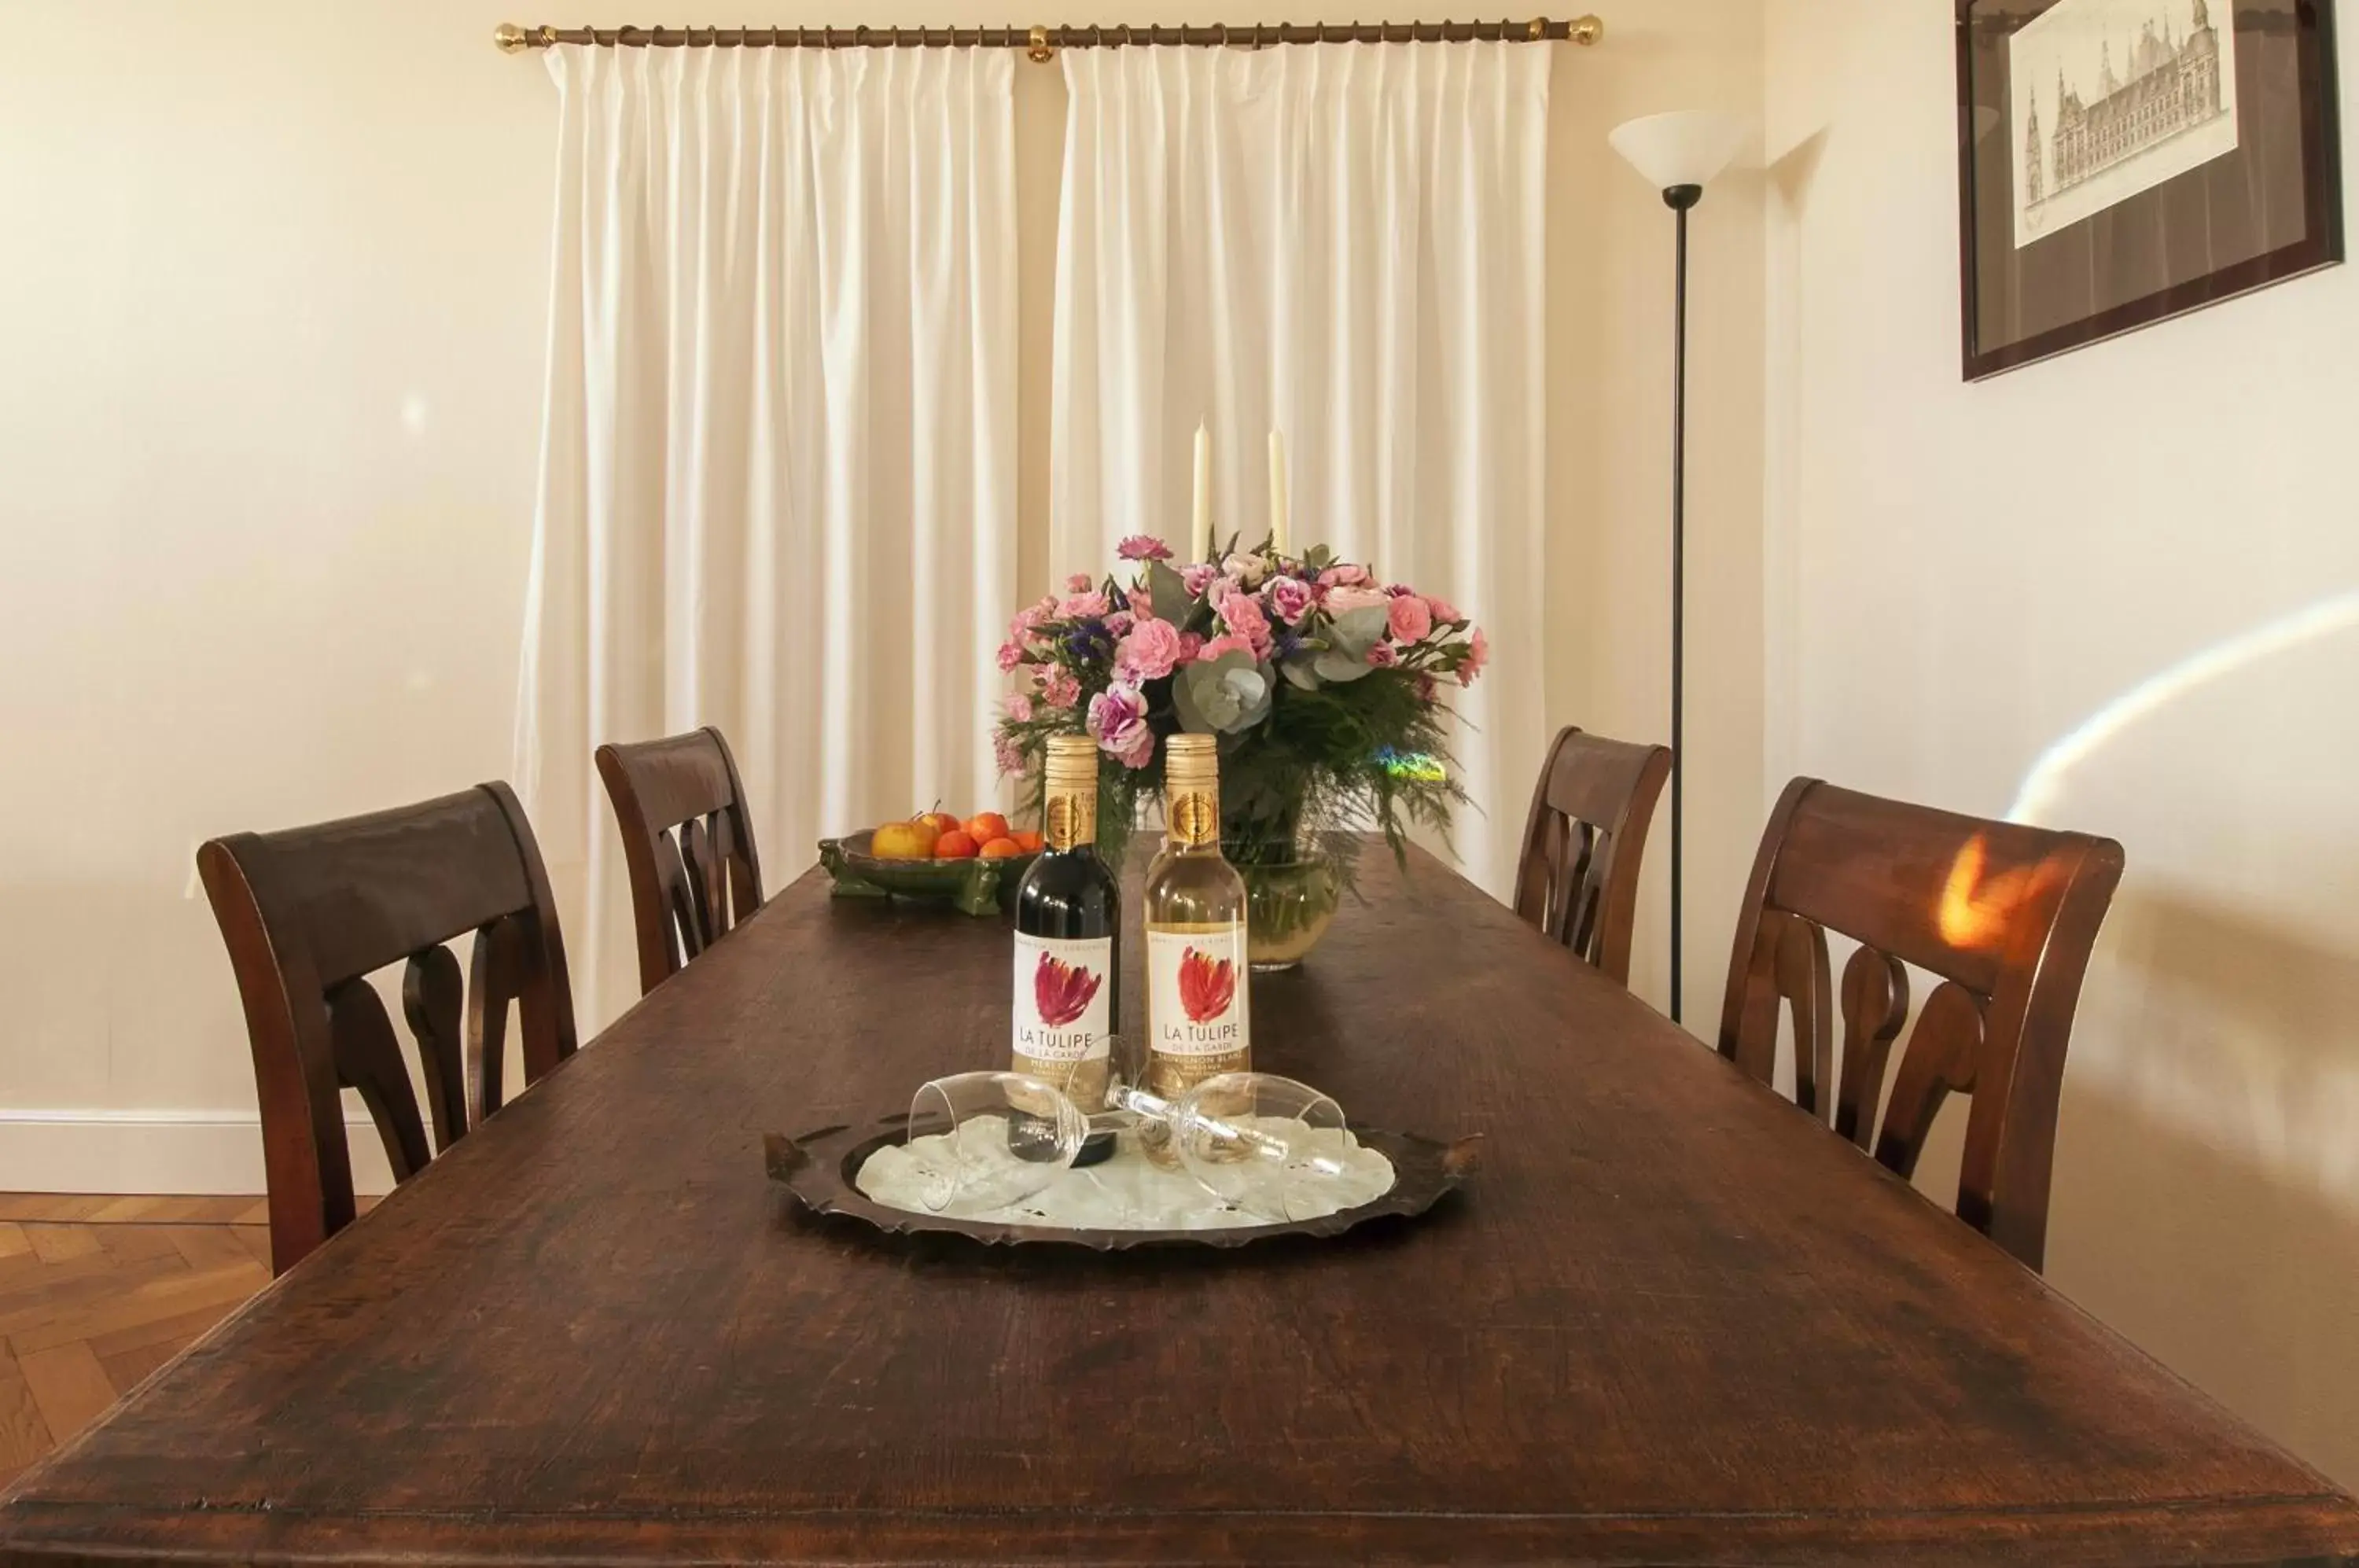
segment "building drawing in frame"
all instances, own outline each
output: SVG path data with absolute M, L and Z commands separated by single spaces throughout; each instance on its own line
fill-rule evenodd
M 2020 248 L 2237 147 L 2233 0 L 2060 0 L 2008 39 L 2016 192 L 2014 244 Z

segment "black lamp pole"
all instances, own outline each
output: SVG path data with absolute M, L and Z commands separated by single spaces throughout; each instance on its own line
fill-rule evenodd
M 1674 1023 L 1681 1019 L 1683 844 L 1682 785 L 1685 758 L 1683 737 L 1684 593 L 1684 430 L 1689 212 L 1703 195 L 1701 184 L 1680 184 L 1663 189 L 1663 201 L 1675 213 L 1675 316 L 1672 448 L 1671 659 L 1670 746 L 1672 750 L 1669 918 L 1669 1015 Z

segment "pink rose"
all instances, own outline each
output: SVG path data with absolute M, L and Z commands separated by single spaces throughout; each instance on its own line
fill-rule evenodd
M 1118 544 L 1116 553 L 1119 559 L 1129 561 L 1169 560 L 1172 552 L 1169 546 L 1158 539 L 1144 535 L 1133 535 L 1125 538 Z
M 1182 659 L 1182 639 L 1180 631 L 1169 622 L 1154 618 L 1141 619 L 1115 648 L 1115 670 L 1119 680 L 1136 684 L 1169 676 Z
M 1108 614 L 1110 606 L 1103 593 L 1093 592 L 1079 593 L 1057 604 L 1057 613 L 1060 618 L 1077 620 L 1097 619 Z
M 1329 587 L 1349 587 L 1364 585 L 1371 581 L 1365 567 L 1353 564 L 1340 564 L 1323 570 L 1320 574 L 1320 584 Z
M 1313 606 L 1317 596 L 1310 585 L 1299 580 L 1290 577 L 1279 579 L 1270 590 L 1270 604 L 1283 622 L 1289 626 L 1299 626 Z
M 1380 590 L 1364 586 L 1334 586 L 1326 596 L 1325 606 L 1331 615 L 1340 616 L 1354 610 L 1376 606 L 1388 606 L 1393 601 Z
M 1486 637 L 1479 626 L 1473 631 L 1467 654 L 1457 669 L 1457 674 L 1462 686 L 1470 686 L 1488 661 L 1488 648 Z
M 1062 710 L 1073 707 L 1080 698 L 1081 689 L 1079 680 L 1069 670 L 1060 668 L 1053 670 L 1043 679 L 1040 693 L 1042 702 L 1051 708 Z
M 1366 661 L 1372 668 L 1388 668 L 1396 666 L 1399 660 L 1397 651 L 1392 644 L 1380 642 L 1372 647 L 1367 655 Z
M 1231 651 L 1242 652 L 1257 659 L 1258 656 L 1249 639 L 1240 635 L 1231 634 L 1203 643 L 1198 652 L 1196 661 L 1210 662 Z
M 1259 658 L 1266 652 L 1271 643 L 1271 628 L 1258 604 L 1245 593 L 1233 591 L 1216 604 L 1216 609 L 1227 631 L 1243 637 Z
M 1213 581 L 1221 575 L 1220 567 L 1211 563 L 1201 563 L 1183 568 L 1181 574 L 1186 592 L 1192 597 L 1201 597 Z
M 1426 596 L 1426 604 L 1430 615 L 1435 624 L 1447 625 L 1465 619 L 1458 609 L 1443 599 L 1433 596 Z
M 1086 724 L 1090 734 L 1097 739 L 1100 748 L 1131 768 L 1144 768 L 1152 757 L 1156 736 L 1147 721 L 1147 704 L 1143 694 L 1134 687 L 1118 682 L 1091 699 Z
M 1006 702 L 1006 712 L 1010 719 L 1020 724 L 1029 722 L 1033 716 L 1033 705 L 1030 697 L 1017 692 L 1008 697 Z
M 1067 593 L 1077 594 L 1088 593 L 1094 585 L 1093 580 L 1088 573 L 1077 572 L 1069 577 L 1066 583 Z
M 1426 637 L 1432 629 L 1431 615 L 1424 600 L 1412 593 L 1405 593 L 1391 599 L 1388 615 L 1388 626 L 1392 637 L 1399 643 L 1413 644 Z

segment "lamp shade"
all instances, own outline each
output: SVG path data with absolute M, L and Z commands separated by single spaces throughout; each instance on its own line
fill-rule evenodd
M 1625 122 L 1608 135 L 1613 148 L 1659 191 L 1680 186 L 1702 186 L 1720 174 L 1735 156 L 1748 133 L 1745 122 L 1737 116 L 1712 111 L 1680 111 L 1656 114 Z

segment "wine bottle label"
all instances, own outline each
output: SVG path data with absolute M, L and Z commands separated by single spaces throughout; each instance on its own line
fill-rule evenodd
M 1212 790 L 1174 789 L 1167 797 L 1166 814 L 1167 836 L 1175 845 L 1198 846 L 1217 843 L 1221 830 L 1217 794 Z
M 1013 1050 L 1017 1071 L 1029 1071 L 1056 1082 L 1073 1064 L 1105 1059 L 1109 1053 L 1111 982 L 1114 946 L 1111 937 L 1060 940 L 1018 932 L 1015 943 Z
M 1240 921 L 1199 931 L 1151 930 L 1147 933 L 1152 1051 L 1167 1056 L 1198 1058 L 1240 1056 L 1249 1049 L 1248 969 L 1245 926 Z

